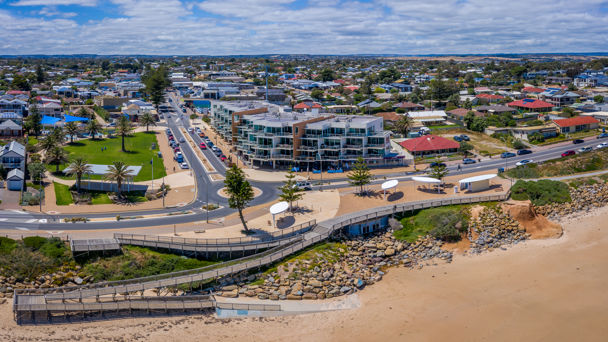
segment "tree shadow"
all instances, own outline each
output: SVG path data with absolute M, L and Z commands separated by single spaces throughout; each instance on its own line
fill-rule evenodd
M 292 226 L 295 222 L 296 221 L 294 216 L 292 215 L 290 216 L 285 216 L 280 218 L 276 220 L 276 227 L 280 229 L 288 228 L 288 227 Z
M 76 142 L 71 142 L 67 143 L 67 145 L 72 146 L 78 147 L 82 146 L 86 146 L 85 145 L 83 142 L 79 141 L 74 141 Z

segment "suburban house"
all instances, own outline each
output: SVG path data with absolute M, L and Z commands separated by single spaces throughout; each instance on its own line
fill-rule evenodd
M 410 102 L 401 102 L 396 104 L 395 105 L 394 103 L 393 108 L 400 108 L 404 109 L 409 112 L 410 111 L 421 111 L 425 109 L 426 108 L 422 105 Z
M 310 101 L 304 101 L 294 105 L 293 110 L 297 112 L 301 112 L 310 111 L 314 109 L 319 109 L 323 106 L 318 103 Z
M 43 102 L 45 103 L 33 105 L 36 106 L 41 116 L 48 116 L 57 118 L 61 118 L 62 112 L 62 106 L 59 104 L 55 102 Z
M 23 188 L 24 178 L 25 180 L 24 172 L 19 169 L 13 169 L 8 172 L 6 181 L 8 190 L 15 191 L 21 191 Z
M 385 124 L 390 123 L 388 124 L 393 124 L 397 122 L 402 116 L 398 114 L 395 112 L 381 112 L 376 114 L 375 115 L 375 116 L 380 117 L 382 117 Z
M 550 111 L 554 107 L 553 104 L 537 99 L 525 98 L 527 99 L 523 99 L 511 102 L 507 104 L 510 107 L 515 108 L 519 110 L 531 111 L 536 112 L 543 112 Z
M 401 142 L 398 144 L 415 156 L 435 155 L 451 153 L 457 152 L 460 147 L 460 144 L 454 140 L 434 135 L 425 135 L 420 137 L 409 139 Z
M 426 111 L 408 112 L 407 115 L 414 121 L 414 125 L 418 124 L 418 126 L 437 125 L 444 124 L 447 118 L 445 111 L 439 110 L 433 111 Z
M 23 129 L 21 124 L 16 123 L 13 121 L 9 119 L 9 120 L 2 121 L 0 124 L 0 137 L 2 138 L 21 137 L 23 134 Z
M 522 87 L 521 93 L 525 96 L 537 96 L 545 91 L 546 90 L 542 88 L 532 87 L 524 87 L 523 89 Z
M 513 113 L 512 114 L 516 113 L 517 110 L 511 107 L 503 105 L 483 105 L 485 106 L 480 106 L 475 108 L 476 111 L 480 112 L 485 114 L 486 113 L 491 115 L 494 114 Z
M 504 99 L 505 97 L 501 95 L 497 95 L 491 94 L 483 93 L 475 96 L 476 100 L 480 103 L 488 103 L 497 102 Z
M 558 88 L 548 88 L 547 90 L 539 95 L 540 99 L 549 103 L 555 107 L 561 107 L 575 103 L 575 101 L 581 96 L 576 93 Z
M 22 116 L 26 114 L 27 102 L 23 100 L 17 99 L 11 99 L 11 100 L 3 98 L 4 99 L 0 99 L 0 113 L 10 112 L 12 113 L 16 113 L 22 115 Z
M 524 126 L 510 127 L 509 130 L 514 138 L 523 140 L 528 141 L 531 134 L 537 133 L 542 134 L 544 138 L 548 138 L 558 136 L 559 132 L 555 125 L 549 124 L 548 125 L 530 126 Z
M 0 162 L 4 169 L 8 170 L 17 169 L 24 170 L 25 166 L 25 162 L 26 156 L 25 147 L 16 141 L 13 141 L 8 144 L 4 146 L 0 150 Z
M 568 77 L 556 76 L 549 76 L 545 78 L 545 82 L 549 84 L 554 84 L 567 85 L 573 82 L 572 78 Z
M 599 128 L 599 121 L 591 116 L 578 116 L 578 117 L 563 119 L 553 120 L 553 123 L 557 126 L 561 133 L 571 133 L 588 130 L 595 129 Z
M 331 113 L 340 114 L 349 114 L 357 111 L 357 106 L 353 105 L 331 105 L 326 107 L 327 112 Z
M 130 100 L 124 104 L 120 112 L 124 115 L 128 115 L 131 121 L 138 121 L 139 116 L 140 116 L 147 112 L 151 113 L 158 121 L 158 115 L 155 110 L 153 105 L 147 102 L 140 100 Z
M 471 110 L 464 108 L 458 108 L 446 112 L 447 115 L 455 119 L 459 120 L 463 120 L 466 115 L 471 111 L 476 116 L 484 116 L 484 113 L 481 112 L 476 110 Z
M 120 110 L 123 105 L 124 104 L 128 102 L 129 100 L 128 98 L 124 98 L 111 96 L 99 96 L 94 99 L 95 104 L 101 107 L 106 110 L 111 111 L 116 111 Z

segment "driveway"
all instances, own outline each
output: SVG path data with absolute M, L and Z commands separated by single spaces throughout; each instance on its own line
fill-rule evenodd
M 0 209 L 14 209 L 21 210 L 19 203 L 20 196 L 20 192 L 18 191 L 11 191 L 5 188 L 0 188 L 0 200 L 2 201 L 0 204 Z

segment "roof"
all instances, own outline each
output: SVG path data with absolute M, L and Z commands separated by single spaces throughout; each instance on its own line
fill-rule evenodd
M 490 105 L 486 106 L 480 106 L 475 108 L 479 111 L 490 111 L 499 113 L 502 112 L 514 112 L 515 110 L 516 109 L 507 106 L 501 105 Z
M 44 115 L 40 122 L 43 125 L 53 125 L 59 121 L 61 120 L 59 118 L 55 118 L 50 116 Z
M 87 118 L 68 115 L 66 115 L 68 114 L 64 115 L 64 120 L 66 123 L 71 122 L 86 122 L 90 120 Z
M 16 177 L 19 179 L 23 180 L 24 178 L 24 172 L 17 168 L 15 168 L 8 172 L 7 176 L 7 180 L 9 180 Z
M 19 143 L 15 141 L 11 141 L 9 144 L 4 146 L 2 154 L 7 153 L 12 151 L 13 152 L 21 156 L 25 156 L 25 147 Z
M 108 174 L 110 165 L 92 164 L 87 164 L 90 168 L 91 171 L 90 174 L 95 175 L 104 175 Z M 127 169 L 129 173 L 128 175 L 131 177 L 135 177 L 139 173 L 142 168 L 142 166 L 127 166 Z M 68 171 L 69 169 L 69 165 L 67 168 L 63 170 L 64 173 Z
M 410 102 L 402 102 L 395 104 L 394 107 L 401 108 L 424 108 L 424 106 L 422 105 Z
M 9 119 L 1 123 L 0 124 L 0 129 L 7 129 L 18 130 L 22 129 L 22 126 L 16 123 Z
M 382 112 L 375 114 L 375 116 L 382 117 L 384 121 L 398 121 L 401 117 L 401 115 L 400 115 L 395 112 Z
M 464 108 L 459 108 L 446 112 L 447 114 L 451 114 L 451 115 L 463 117 L 466 116 L 469 111 L 472 111 L 475 116 L 483 116 L 483 113 L 480 112 L 476 110 L 471 110 Z
M 483 93 L 485 94 L 480 94 L 476 95 L 476 98 L 483 99 L 493 100 L 497 100 L 504 99 L 505 97 L 501 95 L 487 94 Z
M 471 177 L 460 180 L 459 183 L 470 183 L 479 181 L 488 180 L 493 178 L 497 176 L 496 174 L 485 174 L 487 175 L 483 175 L 475 176 Z
M 561 127 L 568 127 L 582 125 L 597 123 L 599 123 L 599 121 L 593 117 L 591 116 L 579 116 L 577 117 L 576 117 L 564 119 L 553 120 L 554 123 Z
M 546 90 L 542 88 L 530 87 L 525 87 L 520 91 L 524 92 L 533 93 L 541 93 L 545 91 Z
M 426 135 L 420 137 L 406 140 L 399 143 L 401 146 L 411 152 L 435 151 L 440 150 L 452 149 L 456 149 L 460 147 L 459 143 L 453 140 L 438 136 L 432 135 Z
M 434 178 L 430 177 L 418 176 L 413 176 L 411 179 L 414 181 L 426 183 L 441 183 L 441 180 Z
M 535 99 L 531 99 L 527 98 L 525 99 L 519 100 L 508 103 L 507 105 L 513 107 L 519 107 L 531 109 L 546 108 L 551 108 L 554 106 L 553 105 L 547 102 L 541 100 Z

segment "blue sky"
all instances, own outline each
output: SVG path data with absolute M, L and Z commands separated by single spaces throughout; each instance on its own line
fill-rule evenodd
M 83 53 L 106 54 L 196 54 L 207 55 L 297 53 L 320 54 L 424 54 L 562 52 L 608 52 L 608 0 L 500 0 L 429 0 L 419 1 L 397 0 L 128 0 L 0 0 L 0 54 L 74 54 Z

